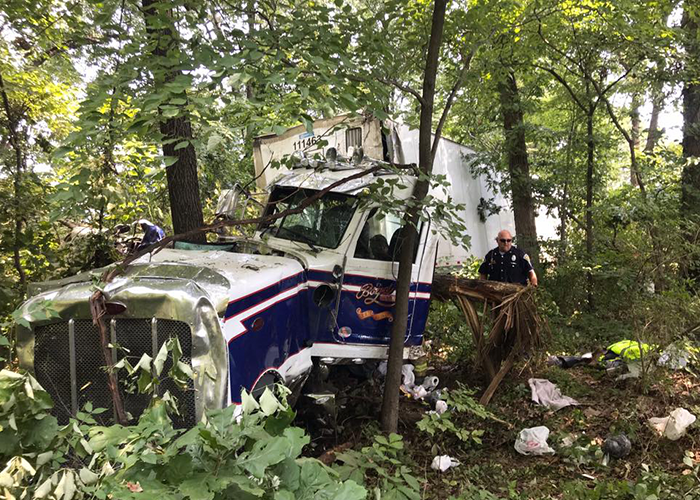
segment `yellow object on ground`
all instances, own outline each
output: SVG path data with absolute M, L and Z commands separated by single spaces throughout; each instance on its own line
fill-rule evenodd
M 651 351 L 652 346 L 635 340 L 622 340 L 607 347 L 607 351 L 606 355 L 600 357 L 600 362 L 614 358 L 609 353 L 613 353 L 626 362 L 635 361 L 641 358 L 642 353 L 645 355 Z

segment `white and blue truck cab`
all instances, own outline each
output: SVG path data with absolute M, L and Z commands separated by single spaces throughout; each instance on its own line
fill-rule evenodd
M 396 177 L 395 171 L 381 169 L 333 188 L 301 211 L 291 211 L 307 198 L 341 180 L 380 164 L 372 160 L 308 161 L 301 157 L 299 164 L 269 186 L 264 216 L 282 215 L 258 226 L 253 237 L 227 237 L 214 244 L 196 246 L 181 243 L 138 259 L 104 288 L 113 363 L 126 355 L 135 365 L 144 353 L 154 358 L 165 341 L 177 336 L 183 352 L 182 361 L 190 366 L 194 375 L 186 390 L 168 379 L 161 381 L 158 391 L 169 391 L 179 399 L 182 426 L 194 425 L 206 410 L 240 402 L 242 388 L 254 393 L 276 381 L 290 385 L 301 384 L 312 369 L 314 357 L 328 364 L 386 358 L 394 311 L 398 250 L 403 242 L 400 216 L 384 213 L 379 206 L 363 202 L 363 191 L 378 179 Z M 21 365 L 32 372 L 55 401 L 55 415 L 64 423 L 87 403 L 112 410 L 97 326 L 93 325 L 89 303 L 98 271 L 33 286 L 31 298 L 22 306 L 22 324 L 17 326 L 18 353 Z M 422 226 L 414 254 L 405 347 L 420 346 L 427 318 L 437 243 L 427 223 Z M 148 404 L 149 396 L 123 393 L 124 407 L 135 419 Z M 415 178 L 403 174 L 392 196 L 403 200 L 411 195 Z

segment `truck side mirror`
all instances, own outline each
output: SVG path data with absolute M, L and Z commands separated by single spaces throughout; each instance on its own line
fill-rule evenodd
M 339 287 L 336 285 L 322 284 L 316 288 L 313 294 L 312 299 L 313 303 L 320 308 L 325 308 L 329 306 L 333 301 L 337 293 Z

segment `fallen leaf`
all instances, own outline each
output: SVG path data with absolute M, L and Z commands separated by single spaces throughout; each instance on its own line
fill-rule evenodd
M 139 482 L 134 483 L 130 482 L 127 482 L 127 488 L 132 492 L 143 492 L 143 488 L 141 486 Z
M 600 416 L 602 412 L 593 408 L 586 408 L 583 412 L 584 415 L 588 418 L 594 418 Z

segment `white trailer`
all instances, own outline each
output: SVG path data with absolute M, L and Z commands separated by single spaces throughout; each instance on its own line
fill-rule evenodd
M 320 154 L 329 147 L 333 147 L 342 154 L 348 154 L 354 149 L 361 147 L 365 155 L 371 158 L 402 163 L 418 163 L 418 130 L 412 129 L 406 125 L 389 122 L 382 123 L 375 119 L 344 115 L 315 122 L 311 133 L 302 125 L 289 129 L 283 134 L 258 137 L 254 145 L 254 161 L 258 187 L 263 190 L 281 176 L 290 172 L 283 167 L 273 168 L 273 163 L 297 151 L 304 151 L 307 155 Z M 494 239 L 499 230 L 507 229 L 514 233 L 514 223 L 513 214 L 508 202 L 501 193 L 494 193 L 484 176 L 472 176 L 469 165 L 476 153 L 470 148 L 442 137 L 439 144 L 433 169 L 434 174 L 445 175 L 450 186 L 450 195 L 455 203 L 465 205 L 461 217 L 471 239 L 471 246 L 467 249 L 453 245 L 444 237 L 439 237 L 437 266 L 460 264 L 470 257 L 482 258 L 495 245 Z M 485 221 L 481 219 L 478 208 L 482 200 L 490 201 L 500 208 L 500 212 L 496 214 L 485 213 Z M 431 191 L 432 196 L 445 200 L 446 196 L 442 189 Z M 327 144 L 319 147 L 322 138 Z

